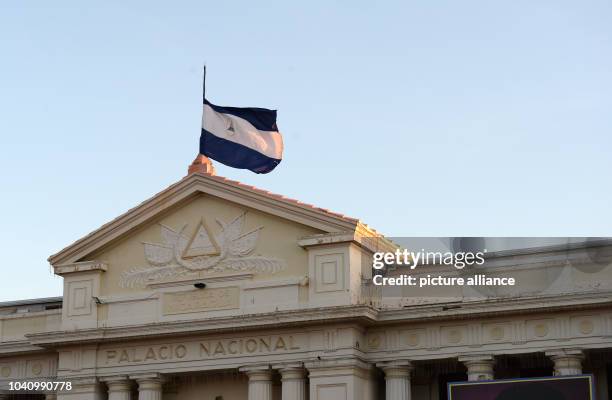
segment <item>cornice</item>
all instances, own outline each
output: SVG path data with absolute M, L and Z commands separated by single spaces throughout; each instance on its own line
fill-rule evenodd
M 364 305 L 360 305 L 291 310 L 278 312 L 213 318 L 185 321 L 161 322 L 141 325 L 97 328 L 74 331 L 61 331 L 30 334 L 26 336 L 32 346 L 51 348 L 78 343 L 95 343 L 103 341 L 121 341 L 165 337 L 170 337 L 276 328 L 336 323 L 357 323 L 363 326 L 383 325 L 442 320 L 487 318 L 511 315 L 607 308 L 612 308 L 612 293 L 598 294 L 569 295 L 544 298 L 500 299 L 450 304 L 426 305 L 405 307 L 401 309 L 386 309 L 380 310 Z
M 394 244 L 382 236 L 371 232 L 364 232 L 360 224 L 360 228 L 355 231 L 343 232 L 338 232 L 310 235 L 302 238 L 298 240 L 298 245 L 304 248 L 309 248 L 323 246 L 335 245 L 345 243 L 352 243 L 373 253 L 379 251 L 386 251 L 393 252 L 399 247 Z
M 98 271 L 103 272 L 107 271 L 107 264 L 103 262 L 92 260 L 94 261 L 75 262 L 77 263 L 55 265 L 54 270 L 55 274 L 60 275 L 64 275 L 73 273 Z
M 47 352 L 48 350 L 38 346 L 34 345 L 28 340 L 19 340 L 21 341 L 16 341 L 0 342 L 0 355 L 5 356 L 17 355 L 35 353 Z
M 243 331 L 247 330 L 308 325 L 325 324 L 336 322 L 358 322 L 362 324 L 371 324 L 377 320 L 377 311 L 368 305 L 352 306 L 330 307 L 311 309 L 301 309 L 268 313 L 223 317 L 186 321 L 160 322 L 156 323 L 130 326 L 96 328 L 73 331 L 60 331 L 29 334 L 25 337 L 34 345 L 44 347 L 55 347 L 77 343 L 95 343 L 103 341 L 122 341 L 148 338 L 185 336 L 189 335 Z
M 556 296 L 497 299 L 477 301 L 410 306 L 401 308 L 380 310 L 378 317 L 378 323 L 398 323 L 414 321 L 420 321 L 483 318 L 522 314 L 592 309 L 612 307 L 612 291 L 603 293 L 571 294 Z

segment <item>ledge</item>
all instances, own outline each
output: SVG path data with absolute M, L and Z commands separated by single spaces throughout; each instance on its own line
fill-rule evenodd
M 398 247 L 387 239 L 383 237 L 374 235 L 364 235 L 363 233 L 355 232 L 339 232 L 335 233 L 316 234 L 304 237 L 298 240 L 298 245 L 306 249 L 311 247 L 331 245 L 346 243 L 352 243 L 365 249 L 373 253 L 379 251 L 395 251 Z
M 569 294 L 534 297 L 494 299 L 466 302 L 458 302 L 408 306 L 403 308 L 385 309 L 380 310 L 378 322 L 383 323 L 393 323 L 410 322 L 416 320 L 421 321 L 447 319 L 461 319 L 487 317 L 494 317 L 505 315 L 574 310 L 589 309 L 607 307 L 612 307 L 612 291 L 603 293 Z
M 110 327 L 87 329 L 75 331 L 60 331 L 29 334 L 25 336 L 32 345 L 48 348 L 71 344 L 95 343 L 103 341 L 122 341 L 149 338 L 215 333 L 243 331 L 253 329 L 300 326 L 306 324 L 327 324 L 335 322 L 359 322 L 363 324 L 371 324 L 377 320 L 377 311 L 370 306 L 356 305 L 354 306 L 326 307 L 311 309 L 300 309 L 285 311 L 279 311 L 260 314 L 250 314 L 183 321 L 161 322 L 130 326 Z
M 147 285 L 147 288 L 154 289 L 175 287 L 190 286 L 195 283 L 202 282 L 208 283 L 219 282 L 231 282 L 236 281 L 253 280 L 254 274 L 250 272 L 246 273 L 238 273 L 219 275 L 215 275 L 199 277 L 195 278 L 191 277 L 187 279 L 178 280 L 174 281 L 162 282 L 151 283 Z
M 67 274 L 80 272 L 99 271 L 103 272 L 107 270 L 107 266 L 104 262 L 96 261 L 86 261 L 84 262 L 80 262 L 67 264 L 57 265 L 53 267 L 55 275 L 63 275 Z
M 487 300 L 453 304 L 454 308 L 445 308 L 446 304 L 412 306 L 399 309 L 380 310 L 366 305 L 355 305 L 331 307 L 305 308 L 256 314 L 248 314 L 208 318 L 204 319 L 160 322 L 129 326 L 92 328 L 75 331 L 62 331 L 37 333 L 25 335 L 31 345 L 49 348 L 71 344 L 96 343 L 104 341 L 121 341 L 201 334 L 246 331 L 256 329 L 263 329 L 292 327 L 338 323 L 356 323 L 363 326 L 409 323 L 429 321 L 440 321 L 458 319 L 465 320 L 510 315 L 560 311 L 612 308 L 612 293 L 606 293 L 542 297 Z
M 7 355 L 5 356 L 24 354 L 28 353 L 47 352 L 47 350 L 41 347 L 30 344 L 32 343 L 28 340 L 21 340 L 17 341 L 0 342 L 0 355 Z

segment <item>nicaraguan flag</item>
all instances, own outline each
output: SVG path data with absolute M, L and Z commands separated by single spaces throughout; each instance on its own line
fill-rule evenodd
M 202 127 L 202 132 L 200 140 L 200 153 L 231 167 L 250 170 L 257 173 L 267 173 L 273 170 L 282 160 L 283 144 L 282 137 L 276 125 L 276 109 L 224 107 L 212 104 L 205 99 L 204 104 Z

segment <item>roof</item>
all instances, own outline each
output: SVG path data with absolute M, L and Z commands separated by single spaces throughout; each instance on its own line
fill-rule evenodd
M 12 307 L 16 307 L 30 305 L 47 305 L 57 303 L 62 303 L 63 299 L 62 297 L 49 297 L 45 298 L 41 298 L 20 300 L 12 301 L 0 302 L 0 308 Z
M 162 212 L 184 201 L 197 193 L 205 193 L 218 197 L 309 226 L 319 229 L 325 232 L 354 232 L 358 230 L 368 235 L 377 236 L 381 235 L 356 219 L 322 208 L 222 177 L 201 173 L 192 173 L 92 232 L 49 257 L 48 260 L 52 265 L 56 265 L 81 261 L 86 255 L 116 239 Z

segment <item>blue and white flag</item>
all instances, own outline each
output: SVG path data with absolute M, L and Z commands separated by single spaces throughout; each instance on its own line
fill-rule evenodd
M 272 110 L 260 108 L 242 108 L 217 106 L 204 99 L 202 129 L 200 141 L 200 153 L 224 164 L 231 167 L 250 170 L 256 173 L 267 173 L 273 170 L 282 160 L 283 144 L 282 137 L 276 125 L 276 110 Z

